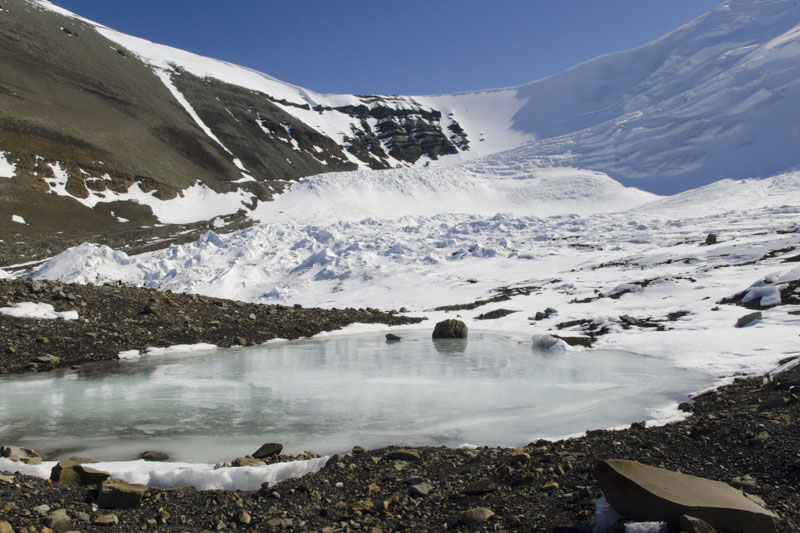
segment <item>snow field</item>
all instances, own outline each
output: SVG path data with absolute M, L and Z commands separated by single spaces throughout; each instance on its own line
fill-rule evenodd
M 80 317 L 78 312 L 74 310 L 62 312 L 56 312 L 51 304 L 28 302 L 21 302 L 12 307 L 0 307 L 0 314 L 18 318 L 49 319 L 76 320 Z
M 763 181 L 723 182 L 674 197 L 658 198 L 619 186 L 601 175 L 578 173 L 576 179 L 583 187 L 548 187 L 548 179 L 499 177 L 493 193 L 475 193 L 485 200 L 487 212 L 503 208 L 508 214 L 466 214 L 453 212 L 464 198 L 447 203 L 448 171 L 429 168 L 414 178 L 410 170 L 321 176 L 302 181 L 260 213 L 265 223 L 224 237 L 209 231 L 196 242 L 136 256 L 87 243 L 67 251 L 42 266 L 35 277 L 94 283 L 110 281 L 252 301 L 330 307 L 406 308 L 430 319 L 415 328 L 429 328 L 433 322 L 458 315 L 473 329 L 498 331 L 529 342 L 533 334 L 582 335 L 581 327 L 559 330 L 555 325 L 572 320 L 591 320 L 611 331 L 597 340 L 597 347 L 625 350 L 673 360 L 676 365 L 703 370 L 723 378 L 738 372 L 764 372 L 789 353 L 794 353 L 797 321 L 784 306 L 766 310 L 761 324 L 739 330 L 732 326 L 747 309 L 715 302 L 750 288 L 752 295 L 775 302 L 775 286 L 796 276 L 793 266 L 781 263 L 781 254 L 762 260 L 770 252 L 800 247 L 800 235 L 794 232 L 800 203 L 800 174 L 785 175 Z M 529 287 L 528 294 L 518 294 L 510 300 L 455 312 L 433 311 L 436 307 L 490 298 L 502 287 Z M 689 314 L 673 322 L 663 322 L 668 331 L 622 326 L 619 315 L 662 320 L 680 310 Z M 517 311 L 498 320 L 476 320 L 477 315 L 499 307 Z M 542 216 L 523 215 L 525 205 L 532 212 L 581 210 L 585 213 Z M 536 323 L 528 318 L 549 306 L 559 314 Z M 705 247 L 705 236 L 714 231 L 720 243 Z M 529 198 L 510 187 L 527 182 Z M 461 179 L 468 188 L 481 181 L 466 174 Z M 610 213 L 600 211 L 627 204 L 634 208 Z M 383 219 L 374 217 L 376 206 L 386 206 Z M 429 191 L 438 188 L 444 193 L 432 202 Z M 409 206 L 427 214 L 402 215 Z M 478 202 L 467 205 L 480 213 Z M 593 198 L 608 199 L 606 206 Z

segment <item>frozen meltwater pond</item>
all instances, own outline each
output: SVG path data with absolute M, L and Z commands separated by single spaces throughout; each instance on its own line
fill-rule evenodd
M 174 460 L 220 462 L 251 453 L 265 442 L 282 442 L 289 453 L 310 449 L 322 454 L 346 451 L 356 444 L 372 448 L 389 444 L 457 446 L 463 444 L 520 446 L 541 437 L 556 437 L 653 418 L 655 409 L 686 399 L 687 395 L 712 383 L 710 375 L 674 368 L 668 362 L 636 354 L 606 351 L 539 352 L 528 343 L 495 334 L 472 333 L 468 341 L 434 341 L 420 332 L 407 334 L 401 343 L 388 343 L 378 334 L 289 342 L 245 349 L 147 357 L 135 363 L 109 364 L 56 376 L 0 379 L 0 442 L 24 445 L 65 457 L 76 455 L 102 460 L 134 459 L 144 450 L 166 451 Z

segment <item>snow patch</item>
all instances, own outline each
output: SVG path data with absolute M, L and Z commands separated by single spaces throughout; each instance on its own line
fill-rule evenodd
M 51 304 L 28 302 L 16 303 L 13 307 L 4 307 L 0 308 L 0 314 L 20 318 L 45 319 L 77 320 L 79 317 L 78 312 L 74 310 L 61 312 L 56 312 Z
M 7 158 L 7 153 L 0 151 L 0 178 L 14 178 L 16 174 L 16 163 L 10 163 Z

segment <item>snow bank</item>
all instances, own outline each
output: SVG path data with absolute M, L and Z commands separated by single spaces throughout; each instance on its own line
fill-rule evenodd
M 51 304 L 28 302 L 16 303 L 14 307 L 4 307 L 0 308 L 0 314 L 20 318 L 47 319 L 77 320 L 79 317 L 78 312 L 74 310 L 62 312 L 56 312 Z
M 0 178 L 13 178 L 16 173 L 16 165 L 9 162 L 7 158 L 7 153 L 0 151 Z
M 258 490 L 265 482 L 271 486 L 287 479 L 298 477 L 320 470 L 327 462 L 328 456 L 304 461 L 296 461 L 256 467 L 238 467 L 216 468 L 212 465 L 203 463 L 149 462 L 142 460 L 135 461 L 92 463 L 91 467 L 109 473 L 114 478 L 121 479 L 131 483 L 137 483 L 159 488 L 167 488 L 179 486 L 192 486 L 200 490 Z M 0 458 L 0 471 L 14 472 L 49 480 L 52 468 L 58 463 L 54 461 L 44 462 L 40 465 L 28 465 Z

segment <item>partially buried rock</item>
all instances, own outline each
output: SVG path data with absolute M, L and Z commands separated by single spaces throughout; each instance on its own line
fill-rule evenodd
M 718 240 L 717 234 L 713 233 L 709 233 L 706 238 L 705 240 L 705 244 L 709 246 L 717 244 Z
M 466 525 L 475 525 L 482 524 L 495 515 L 495 513 L 489 509 L 484 507 L 476 507 L 463 512 L 459 520 Z
M 483 479 L 473 483 L 462 489 L 462 493 L 469 495 L 481 495 L 493 491 L 496 487 L 495 483 L 489 479 Z
M 128 509 L 138 507 L 142 500 L 147 489 L 147 485 L 133 484 L 117 479 L 110 479 L 105 481 L 100 485 L 98 493 L 97 505 L 102 508 L 111 509 Z
M 115 526 L 119 524 L 119 519 L 117 515 L 113 514 L 101 514 L 94 519 L 93 524 L 97 526 Z
M 432 488 L 429 484 L 422 482 L 424 483 L 419 483 L 412 485 L 409 489 L 409 494 L 413 497 L 422 497 L 426 496 L 431 492 Z
M 404 449 L 400 449 L 389 452 L 385 456 L 385 458 L 391 460 L 395 460 L 416 461 L 421 459 L 419 453 L 413 450 Z
M 53 531 L 60 532 L 68 531 L 73 529 L 73 523 L 66 510 L 60 509 L 50 513 L 46 521 L 48 525 Z
M 385 337 L 387 342 L 397 342 L 401 340 L 402 338 L 394 334 L 390 333 L 387 333 Z
M 468 329 L 464 322 L 454 319 L 449 319 L 436 324 L 432 336 L 435 339 L 460 339 L 467 338 Z
M 776 531 L 776 515 L 747 497 L 740 491 L 724 483 L 650 466 L 627 460 L 603 460 L 595 467 L 595 475 L 607 500 L 615 510 L 635 521 L 666 521 L 671 529 L 679 530 L 681 516 L 685 515 L 697 518 L 706 522 L 715 529 L 757 533 L 767 533 Z
M 754 312 L 743 316 L 738 319 L 736 325 L 737 328 L 745 327 L 763 319 L 763 316 L 761 312 Z
M 164 462 L 169 460 L 169 455 L 163 452 L 155 451 L 144 451 L 140 456 L 140 458 L 146 461 L 151 462 Z
M 258 450 L 251 455 L 257 459 L 262 459 L 276 455 L 278 455 L 283 450 L 283 445 L 278 443 L 264 443 Z
M 689 533 L 716 533 L 716 529 L 703 520 L 690 516 L 684 515 L 680 517 L 679 521 L 682 531 Z

